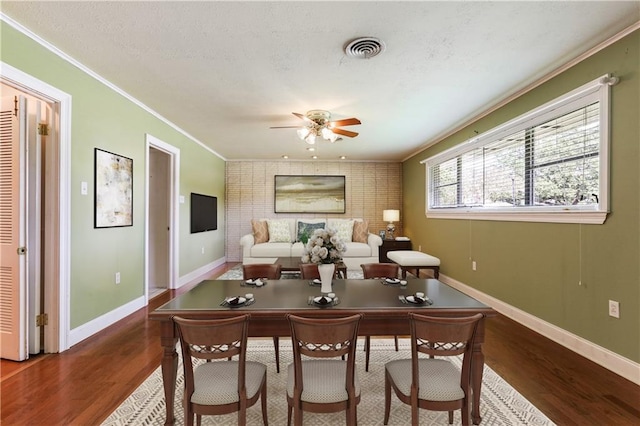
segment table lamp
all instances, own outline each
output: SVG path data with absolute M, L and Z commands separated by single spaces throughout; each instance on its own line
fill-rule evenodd
M 394 239 L 395 226 L 393 222 L 398 221 L 400 217 L 399 214 L 399 210 L 383 210 L 383 220 L 388 222 L 386 233 L 386 239 Z

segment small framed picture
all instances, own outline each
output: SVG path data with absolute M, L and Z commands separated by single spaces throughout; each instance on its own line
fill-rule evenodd
M 386 235 L 386 231 L 384 230 L 380 230 L 379 232 L 379 236 L 384 240 Z

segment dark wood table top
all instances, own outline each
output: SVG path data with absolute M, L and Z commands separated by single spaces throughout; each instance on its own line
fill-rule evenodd
M 253 315 L 280 316 L 289 313 L 310 314 L 314 312 L 321 316 L 350 315 L 355 312 L 362 312 L 369 317 L 383 312 L 385 317 L 394 316 L 394 313 L 405 316 L 408 311 L 429 314 L 437 314 L 449 313 L 455 316 L 465 312 L 493 312 L 490 307 L 435 279 L 409 279 L 406 286 L 383 284 L 381 279 L 333 279 L 333 291 L 341 302 L 337 306 L 320 307 L 308 304 L 309 296 L 321 296 L 320 287 L 309 285 L 309 280 L 295 279 L 270 280 L 262 287 L 248 286 L 241 280 L 210 280 L 204 281 L 186 293 L 177 297 L 149 314 L 153 318 L 166 318 L 172 315 L 187 315 L 191 317 L 207 316 L 207 312 L 217 317 L 224 316 L 226 311 L 231 316 L 238 312 L 249 312 Z M 219 305 L 227 296 L 243 296 L 247 293 L 253 293 L 256 302 L 246 307 L 231 308 Z M 399 300 L 398 295 L 412 295 L 418 292 L 422 292 L 433 301 L 433 305 L 424 305 L 404 304 Z

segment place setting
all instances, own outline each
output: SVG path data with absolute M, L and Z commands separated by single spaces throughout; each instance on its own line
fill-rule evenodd
M 322 307 L 326 307 L 335 306 L 339 304 L 340 302 L 337 296 L 333 293 L 328 293 L 327 295 L 315 296 L 308 296 L 308 305 Z
M 320 279 L 313 279 L 308 282 L 309 286 L 317 287 L 321 286 L 322 283 Z
M 405 286 L 407 285 L 407 281 L 403 279 L 402 280 L 394 277 L 384 277 L 380 278 L 377 279 L 380 279 L 382 284 L 385 285 L 395 286 L 399 285 L 401 286 Z
M 417 292 L 412 295 L 399 295 L 398 297 L 401 303 L 405 304 L 409 304 L 421 306 L 428 306 L 433 304 L 433 301 L 426 296 L 423 292 Z
M 241 283 L 241 286 L 246 287 L 246 286 L 255 287 L 261 287 L 267 284 L 268 280 L 267 278 L 257 278 L 255 279 L 248 279 Z
M 252 305 L 255 301 L 254 295 L 252 293 L 248 293 L 243 296 L 232 296 L 226 297 L 220 304 L 220 306 L 230 307 L 231 308 L 244 307 Z

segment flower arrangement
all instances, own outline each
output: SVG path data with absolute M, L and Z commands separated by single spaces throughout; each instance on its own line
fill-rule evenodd
M 346 244 L 339 238 L 335 229 L 316 229 L 306 243 L 303 255 L 301 259 L 303 263 L 327 264 L 338 263 L 342 260 L 343 253 L 346 253 Z

